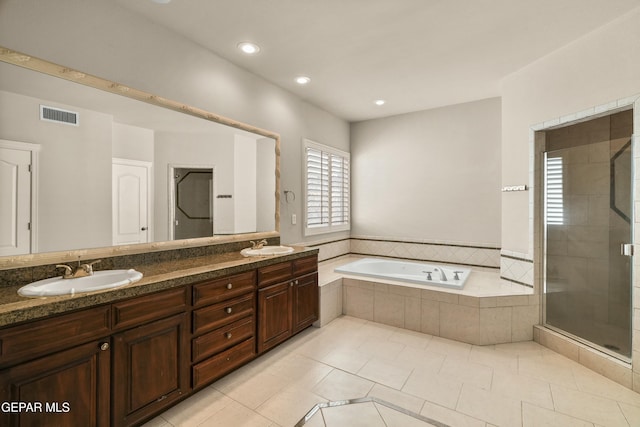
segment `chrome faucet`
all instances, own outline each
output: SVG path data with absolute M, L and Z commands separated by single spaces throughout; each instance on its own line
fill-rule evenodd
M 440 274 L 440 280 L 442 281 L 446 281 L 448 280 L 443 269 L 438 267 L 435 267 L 434 269 L 434 273 L 437 270 Z
M 90 263 L 81 264 L 78 260 L 78 265 L 74 268 L 68 265 L 64 264 L 60 264 L 56 265 L 56 268 L 64 268 L 63 279 L 70 279 L 84 277 L 93 275 L 93 265 L 100 262 L 102 260 L 97 260 Z
M 256 242 L 254 241 L 250 241 L 250 242 L 252 245 L 251 249 L 262 249 L 264 245 L 267 245 L 268 243 L 266 239 L 262 239 L 262 240 Z

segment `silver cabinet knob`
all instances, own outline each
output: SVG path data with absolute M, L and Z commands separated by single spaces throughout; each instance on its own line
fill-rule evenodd
M 232 338 L 232 334 L 229 332 L 228 331 L 225 335 L 225 336 L 227 339 L 231 339 Z
M 229 290 L 233 288 L 233 284 L 232 283 L 228 283 L 227 285 L 227 289 L 229 289 Z
M 104 351 L 108 350 L 110 348 L 110 344 L 107 342 L 105 342 L 101 344 L 100 347 L 101 350 Z
M 231 314 L 233 310 L 232 311 L 232 307 L 227 307 L 225 310 L 225 311 L 227 314 Z

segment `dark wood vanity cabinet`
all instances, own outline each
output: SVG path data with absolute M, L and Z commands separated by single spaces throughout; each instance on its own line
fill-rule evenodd
M 318 318 L 317 256 L 312 256 L 271 265 L 241 273 L 149 294 L 0 329 L 0 403 L 23 402 L 31 407 L 0 408 L 0 426 L 132 426 L 141 424 L 187 396 L 246 363 L 310 325 Z
M 293 332 L 293 314 L 291 309 L 293 298 L 293 281 L 290 281 L 269 286 L 258 291 L 258 301 L 259 311 L 257 352 L 261 353 L 273 347 L 289 338 Z
M 309 326 L 318 319 L 319 305 L 317 270 L 317 256 L 312 256 L 265 267 L 258 270 L 258 333 L 257 350 L 259 354 L 268 350 Z
M 318 279 L 317 272 L 300 277 L 294 280 L 292 308 L 293 316 L 293 335 L 312 325 L 319 317 L 319 302 Z
M 110 365 L 111 361 L 110 338 L 110 312 L 108 306 L 101 306 L 43 320 L 35 321 L 0 330 L 0 402 L 5 405 L 17 405 L 21 402 L 32 405 L 23 408 L 9 406 L 0 411 L 0 426 L 43 426 L 47 425 L 74 426 L 108 426 L 110 422 Z
M 187 310 L 187 288 L 177 288 L 23 324 L 0 330 L 0 402 L 31 402 L 34 411 L 8 412 L 0 410 L 0 425 L 14 426 L 84 426 L 135 425 L 166 408 L 178 399 L 190 392 L 189 369 L 189 326 Z
M 247 272 L 193 285 L 192 338 L 191 342 L 192 358 L 192 385 L 195 390 L 208 384 L 255 357 L 255 348 L 256 276 L 255 271 Z
M 187 288 L 177 288 L 127 300 L 112 304 L 114 331 L 126 329 L 113 335 L 112 372 L 112 417 L 116 424 L 126 426 L 135 425 L 169 406 L 190 392 L 189 369 L 189 326 L 187 312 Z
M 42 358 L 19 364 L 0 372 L 0 401 L 4 405 L 26 403 L 31 407 L 5 407 L 0 413 L 0 426 L 72 426 L 105 427 L 110 426 L 110 361 L 111 353 L 108 348 L 108 339 L 86 343 Z

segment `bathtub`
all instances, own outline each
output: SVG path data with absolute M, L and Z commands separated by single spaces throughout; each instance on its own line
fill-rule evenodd
M 335 272 L 353 275 L 403 281 L 405 282 L 457 289 L 463 289 L 464 284 L 470 273 L 470 269 L 454 266 L 444 266 L 413 262 L 394 260 L 371 258 L 363 258 L 336 268 Z

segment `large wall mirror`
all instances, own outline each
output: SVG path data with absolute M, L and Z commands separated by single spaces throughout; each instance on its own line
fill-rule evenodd
M 100 247 L 107 253 L 166 249 L 279 235 L 279 138 L 277 134 L 77 71 L 0 47 L 0 267 L 34 258 L 34 254 L 57 254 Z

